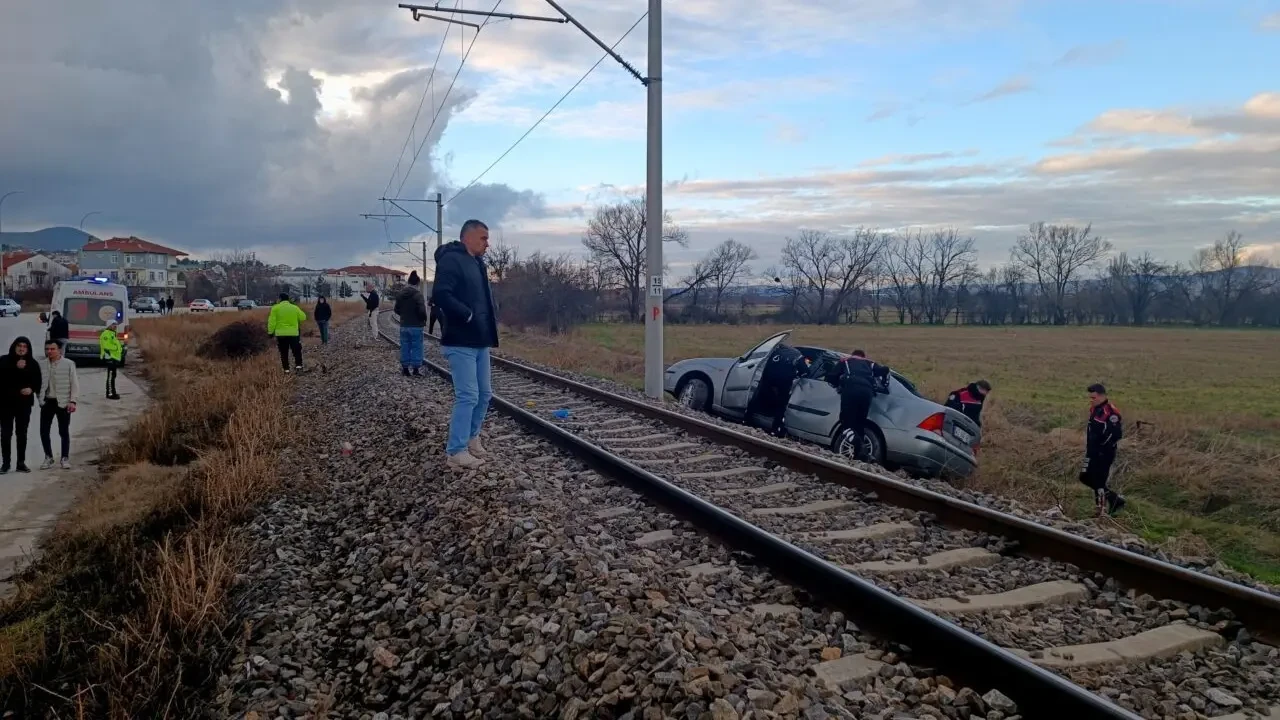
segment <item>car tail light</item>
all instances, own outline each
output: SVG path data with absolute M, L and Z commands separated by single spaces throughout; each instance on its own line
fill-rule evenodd
M 920 429 L 940 435 L 942 434 L 944 426 L 945 417 L 944 413 L 939 412 L 928 416 L 916 426 Z

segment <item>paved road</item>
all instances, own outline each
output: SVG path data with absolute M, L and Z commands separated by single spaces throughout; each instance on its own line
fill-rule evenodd
M 35 470 L 28 474 L 11 473 L 0 477 L 0 597 L 11 589 L 6 581 L 18 563 L 27 555 L 43 533 L 70 504 L 84 484 L 95 476 L 98 468 L 93 464 L 102 446 L 114 440 L 147 405 L 148 399 L 140 387 L 121 372 L 118 377 L 117 387 L 122 399 L 118 401 L 105 400 L 105 369 L 86 365 L 77 370 L 82 388 L 77 412 L 72 416 L 71 470 L 38 470 L 43 454 L 39 437 L 38 408 L 33 411 L 27 447 L 27 462 Z M 34 313 L 25 313 L 16 318 L 0 318 L 0 354 L 5 353 L 15 338 L 23 334 L 39 346 L 43 341 L 45 329 Z M 58 440 L 55 424 L 52 440 L 56 451 Z

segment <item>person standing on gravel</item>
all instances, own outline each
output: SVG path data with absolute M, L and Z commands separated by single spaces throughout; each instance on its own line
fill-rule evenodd
M 441 316 L 441 350 L 451 370 L 455 396 L 446 451 L 448 466 L 469 469 L 481 466 L 486 452 L 480 441 L 482 426 L 492 396 L 490 350 L 498 345 L 498 328 L 487 268 L 482 257 L 489 246 L 489 230 L 483 222 L 471 218 L 463 224 L 459 241 L 444 245 L 435 252 L 436 276 L 432 299 Z
M 76 364 L 63 356 L 62 347 L 56 340 L 51 339 L 44 344 L 47 364 L 43 373 L 42 402 L 40 413 L 40 432 L 45 458 L 40 469 L 51 469 L 55 464 L 52 447 L 51 431 L 53 422 L 57 420 L 60 438 L 60 460 L 62 469 L 70 469 L 69 457 L 70 443 L 70 416 L 76 411 L 79 388 Z
M 302 348 L 300 339 L 301 325 L 306 319 L 305 313 L 290 301 L 289 293 L 281 293 L 279 300 L 271 309 L 268 319 L 267 331 L 269 335 L 275 336 L 283 368 L 286 374 L 290 372 L 289 357 L 291 351 L 297 372 L 303 371 Z
M 863 350 L 854 350 L 852 354 L 837 365 L 828 375 L 827 380 L 837 387 L 840 395 L 840 426 L 849 439 L 848 446 L 852 447 L 855 459 L 864 459 L 865 430 L 871 404 L 878 387 L 888 375 L 889 369 L 869 360 Z
M 420 289 L 421 279 L 415 270 L 409 275 L 408 284 L 396 299 L 394 310 L 400 321 L 400 357 L 402 372 L 405 376 L 421 376 L 420 371 L 424 361 L 423 349 L 424 339 L 423 334 L 428 315 L 425 298 Z
M 11 439 L 16 439 L 16 470 L 21 473 L 30 472 L 25 460 L 30 419 L 35 400 L 44 385 L 40 365 L 32 354 L 30 340 L 22 335 L 14 340 L 7 355 L 0 359 L 0 433 L 2 437 L 3 463 L 0 467 L 0 474 L 9 473 L 11 466 L 12 454 Z
M 1126 503 L 1124 498 L 1109 487 L 1110 470 L 1116 458 L 1118 443 L 1123 438 L 1123 420 L 1117 408 L 1109 401 L 1105 386 L 1099 383 L 1087 387 L 1090 400 L 1090 411 L 1086 434 L 1086 454 L 1078 480 L 1094 491 L 1098 515 L 1108 514 L 1115 515 Z
M 100 359 L 106 363 L 106 399 L 113 400 L 121 399 L 116 390 L 116 386 L 118 369 L 123 359 L 123 345 L 116 332 L 117 324 L 112 322 L 108 327 L 103 329 L 99 336 L 100 354 Z
M 317 298 L 317 304 L 314 311 L 314 317 L 320 333 L 322 344 L 328 344 L 329 338 L 329 326 L 332 316 L 332 307 L 328 302 L 326 297 L 322 295 Z
M 359 295 L 364 301 L 373 340 L 377 340 L 379 336 L 377 320 L 380 298 L 372 283 L 366 282 L 364 285 L 365 292 Z

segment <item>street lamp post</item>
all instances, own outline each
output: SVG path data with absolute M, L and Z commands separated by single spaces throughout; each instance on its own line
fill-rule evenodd
M 7 250 L 7 244 L 0 244 L 0 297 L 7 297 L 6 291 L 7 287 L 7 272 L 5 266 L 5 261 L 4 254 Z M 0 236 L 2 236 L 2 210 L 4 201 L 10 196 L 23 193 L 25 191 L 11 191 L 0 196 Z
M 571 23 L 640 81 L 647 89 L 646 206 L 646 254 L 647 296 L 645 320 L 645 394 L 652 399 L 661 399 L 663 392 L 663 282 L 662 123 L 662 101 L 661 86 L 662 64 L 661 0 L 648 0 L 648 73 L 644 77 L 617 53 L 560 6 L 556 0 L 545 1 L 563 17 L 550 17 L 455 9 L 400 3 L 399 8 L 410 10 L 415 21 L 425 18 L 450 21 L 444 18 L 422 14 L 426 12 L 447 12 L 507 19 L 531 20 L 558 23 Z

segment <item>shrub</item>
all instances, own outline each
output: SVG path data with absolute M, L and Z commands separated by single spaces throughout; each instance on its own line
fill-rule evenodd
M 206 342 L 202 343 L 198 350 L 201 357 L 217 360 L 228 359 L 242 359 L 255 356 L 267 350 L 270 345 L 270 338 L 262 323 L 254 320 L 241 320 L 228 324 L 214 332 Z

